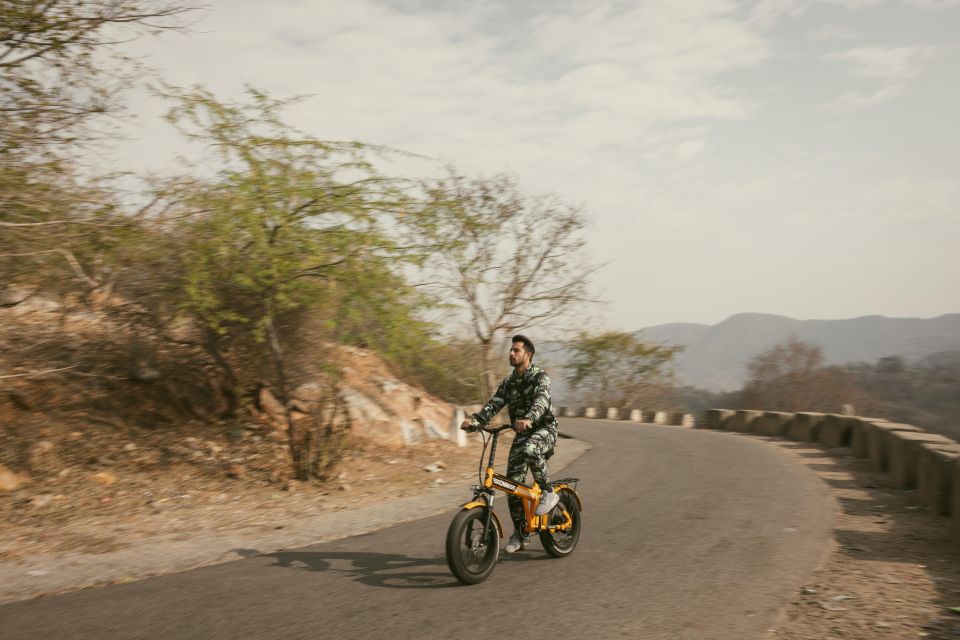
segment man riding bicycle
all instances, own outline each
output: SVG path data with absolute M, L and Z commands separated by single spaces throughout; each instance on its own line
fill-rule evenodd
M 529 468 L 543 493 L 536 508 L 537 515 L 549 513 L 560 500 L 550 483 L 546 460 L 551 455 L 556 442 L 558 423 L 551 410 L 550 379 L 544 370 L 532 363 L 536 346 L 524 335 L 514 335 L 508 359 L 514 371 L 503 379 L 494 395 L 480 411 L 462 423 L 461 430 L 474 431 L 486 425 L 506 404 L 510 419 L 517 434 L 510 449 L 506 475 L 515 482 L 524 483 Z M 508 554 L 523 550 L 527 540 L 523 533 L 524 517 L 522 502 L 518 496 L 510 495 L 508 500 L 515 531 L 504 549 Z

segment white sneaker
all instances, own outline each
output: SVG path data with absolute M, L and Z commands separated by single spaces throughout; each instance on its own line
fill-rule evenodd
M 503 548 L 506 553 L 511 554 L 523 550 L 528 540 L 529 539 L 519 531 L 514 531 L 507 544 Z
M 542 516 L 550 512 L 559 502 L 559 494 L 555 491 L 551 491 L 553 492 L 541 494 L 541 497 L 535 511 L 536 515 Z

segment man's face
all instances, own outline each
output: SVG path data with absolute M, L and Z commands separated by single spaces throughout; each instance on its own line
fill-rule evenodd
M 510 350 L 509 357 L 510 366 L 515 367 L 523 365 L 529 365 L 530 355 L 526 350 L 524 344 L 521 342 L 514 342 Z

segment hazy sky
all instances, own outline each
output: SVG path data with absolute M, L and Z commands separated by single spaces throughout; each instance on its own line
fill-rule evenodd
M 610 304 L 601 317 L 608 327 L 627 329 L 674 321 L 715 323 L 736 312 L 757 311 L 807 318 L 838 318 L 872 314 L 928 317 L 960 309 L 960 0 L 805 0 L 598 2 L 475 2 L 383 0 L 257 2 L 217 1 L 191 33 L 143 39 L 132 46 L 172 84 L 203 83 L 223 98 L 239 98 L 244 82 L 282 96 L 313 94 L 288 112 L 291 123 L 318 137 L 379 143 L 438 159 L 410 171 L 438 171 L 448 161 L 469 174 L 513 172 L 530 192 L 549 191 L 585 208 L 593 221 L 589 233 L 595 260 L 608 263 L 595 280 Z M 163 107 L 145 94 L 134 94 L 132 105 L 139 116 L 132 140 L 117 152 L 126 168 L 164 170 L 180 146 L 176 136 L 158 119 Z

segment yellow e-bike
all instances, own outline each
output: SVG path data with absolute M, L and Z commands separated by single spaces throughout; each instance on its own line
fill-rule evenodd
M 456 578 L 466 584 L 477 584 L 489 577 L 496 565 L 503 531 L 500 518 L 492 507 L 496 490 L 520 497 L 523 506 L 525 535 L 537 533 L 544 548 L 551 556 L 559 558 L 570 555 L 576 547 L 580 535 L 582 502 L 576 489 L 578 478 L 564 478 L 552 482 L 553 489 L 559 494 L 559 501 L 552 511 L 539 516 L 535 512 L 542 491 L 535 483 L 531 486 L 515 482 L 493 470 L 498 440 L 501 431 L 514 428 L 510 424 L 497 427 L 485 427 L 480 430 L 483 436 L 482 466 L 488 443 L 490 448 L 488 465 L 480 471 L 481 484 L 473 487 L 474 497 L 463 505 L 450 524 L 446 539 L 446 557 L 449 568 Z

